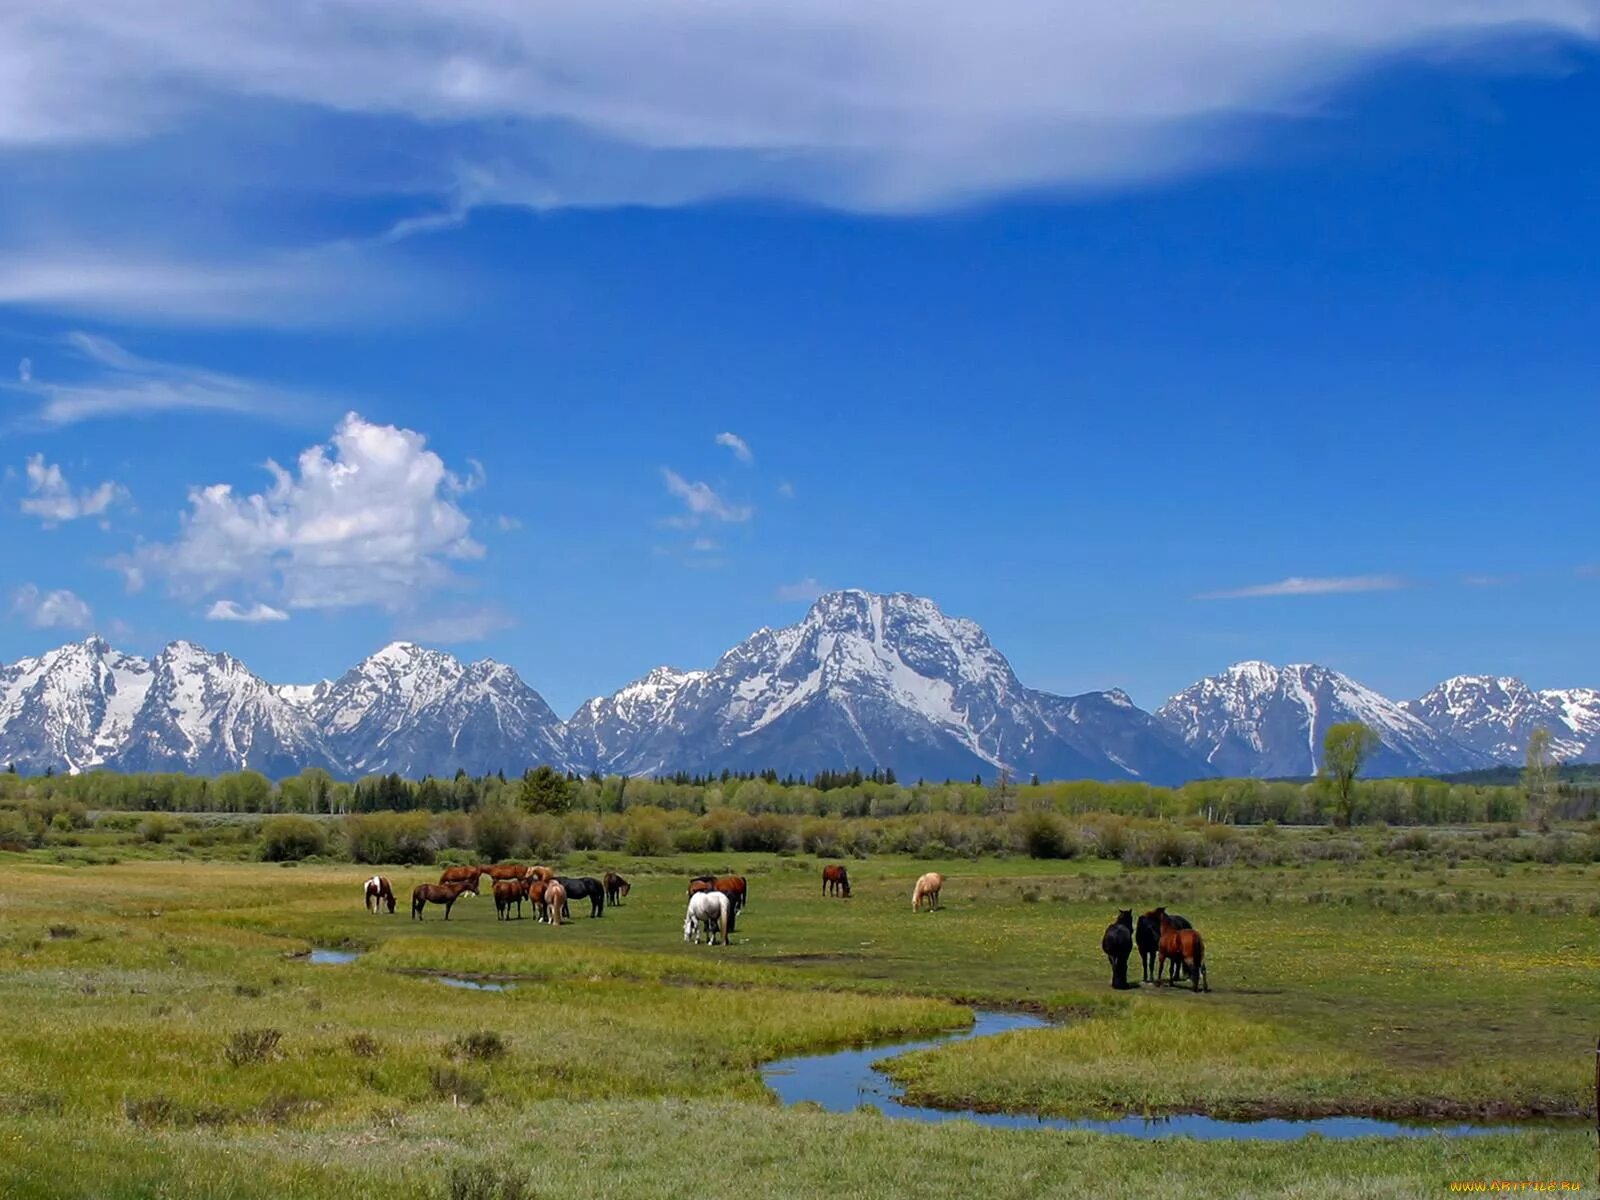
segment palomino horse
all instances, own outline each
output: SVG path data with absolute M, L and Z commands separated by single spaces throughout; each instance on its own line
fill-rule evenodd
M 364 884 L 364 901 L 367 912 L 377 914 L 386 904 L 388 913 L 393 914 L 396 910 L 396 900 L 389 879 L 380 875 L 375 875 Z
M 1195 991 L 1209 991 L 1209 983 L 1204 960 L 1204 944 L 1199 932 L 1191 928 L 1179 929 L 1163 909 L 1156 909 L 1161 915 L 1161 937 L 1158 949 L 1158 984 L 1167 960 L 1172 960 L 1173 966 L 1171 982 L 1177 982 L 1179 965 L 1193 981 Z
M 716 944 L 719 932 L 722 945 L 728 945 L 733 923 L 733 908 L 729 896 L 713 889 L 694 893 L 689 898 L 684 925 L 684 938 L 686 942 L 697 943 L 703 934 L 708 944 Z
M 551 925 L 560 926 L 566 914 L 567 892 L 560 879 L 552 879 L 545 883 L 543 899 L 548 921 Z
M 822 887 L 823 895 L 836 894 L 848 898 L 852 895 L 847 873 L 844 866 L 835 864 L 827 866 L 822 871 Z
M 929 872 L 922 875 L 915 884 L 912 896 L 913 913 L 919 911 L 924 901 L 927 901 L 929 912 L 938 908 L 943 881 L 942 875 L 936 872 Z
M 441 885 L 469 882 L 474 885 L 473 890 L 476 895 L 476 886 L 481 876 L 487 869 L 481 866 L 453 866 L 445 868 L 441 875 L 439 881 Z
M 442 904 L 445 909 L 445 919 L 448 920 L 454 903 L 464 894 L 477 895 L 477 881 L 473 880 L 444 884 L 420 884 L 414 889 L 412 897 L 412 918 L 419 920 L 423 919 L 423 911 L 427 903 Z
M 562 885 L 569 900 L 589 899 L 591 903 L 590 918 L 602 917 L 605 904 L 605 890 L 601 881 L 592 877 L 559 877 L 559 881 Z M 563 916 L 570 918 L 570 913 L 564 911 Z
M 512 906 L 516 907 L 517 919 L 521 919 L 522 902 L 528 896 L 528 882 L 524 879 L 508 879 L 497 881 L 493 884 L 493 896 L 498 919 L 509 920 Z
M 1141 960 L 1143 982 L 1157 981 L 1156 967 L 1160 938 L 1160 923 L 1162 910 L 1158 909 L 1144 913 L 1138 917 L 1135 933 L 1135 940 Z M 1179 929 L 1191 928 L 1190 922 L 1181 916 L 1168 913 L 1168 919 Z
M 527 868 L 525 877 L 532 880 L 547 881 L 555 876 L 554 870 L 548 866 L 538 865 Z
M 1112 971 L 1111 986 L 1115 989 L 1124 989 L 1129 986 L 1127 976 L 1128 963 L 1133 947 L 1133 915 L 1131 910 L 1120 910 L 1112 924 L 1107 927 L 1102 939 L 1102 949 L 1110 962 Z
M 607 872 L 603 877 L 606 904 L 614 906 L 620 904 L 623 897 L 627 896 L 631 889 L 631 884 L 623 877 L 613 872 Z

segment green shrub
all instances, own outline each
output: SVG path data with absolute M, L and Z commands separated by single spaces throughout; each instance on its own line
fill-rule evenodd
M 311 856 L 327 853 L 327 832 L 321 823 L 308 817 L 295 815 L 283 815 L 271 818 L 263 824 L 261 838 L 261 855 L 264 860 L 278 862 L 300 861 Z

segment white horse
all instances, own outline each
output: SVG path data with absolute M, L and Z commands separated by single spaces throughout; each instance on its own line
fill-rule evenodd
M 730 901 L 722 892 L 708 891 L 694 894 L 689 899 L 684 925 L 684 941 L 689 942 L 699 942 L 702 932 L 709 944 L 715 944 L 720 931 L 722 944 L 727 945 L 730 920 Z

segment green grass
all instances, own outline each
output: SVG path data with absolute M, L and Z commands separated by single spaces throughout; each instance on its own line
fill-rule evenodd
M 404 901 L 427 869 L 391 869 L 402 912 L 371 918 L 360 907 L 361 867 L 139 862 L 80 868 L 11 861 L 0 884 L 0 1196 L 342 1195 L 383 1185 L 405 1195 L 450 1194 L 451 1171 L 492 1171 L 600 1196 L 731 1195 L 742 1178 L 782 1195 L 829 1194 L 828 1179 L 870 1195 L 911 1195 L 979 1179 L 986 1195 L 1149 1195 L 1136 1164 L 1170 1155 L 1099 1135 L 914 1127 L 869 1116 L 836 1117 L 774 1108 L 755 1067 L 805 1049 L 962 1026 L 971 1018 L 955 1001 L 1031 1005 L 1071 1017 L 1059 1027 L 958 1044 L 894 1061 L 917 1099 L 1046 1113 L 1207 1111 L 1225 1115 L 1591 1112 L 1597 956 L 1592 920 L 1570 911 L 1596 893 L 1595 866 L 1409 868 L 1387 865 L 1132 872 L 1107 862 L 950 861 L 942 912 L 912 915 L 909 883 L 930 864 L 882 859 L 852 865 L 853 900 L 822 900 L 814 860 L 725 855 L 665 863 L 615 861 L 636 883 L 625 907 L 560 928 L 496 920 L 488 897 L 458 903 L 452 920 L 408 921 Z M 1329 1196 L 1440 1195 L 1451 1178 L 1581 1178 L 1593 1184 L 1593 1153 L 1581 1132 L 1460 1140 L 1183 1146 L 1181 1172 L 1161 1171 L 1163 1193 Z M 1098 938 L 1113 910 L 1169 901 L 1205 931 L 1214 992 L 1111 992 Z M 683 876 L 704 867 L 748 873 L 752 900 L 730 948 L 685 945 L 681 939 Z M 428 974 L 499 976 L 516 985 L 501 993 L 457 992 Z M 363 947 L 356 965 L 314 966 L 295 956 L 311 945 Z

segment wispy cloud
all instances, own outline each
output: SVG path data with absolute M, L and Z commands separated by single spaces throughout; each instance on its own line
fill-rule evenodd
M 1194 598 L 1201 600 L 1216 600 L 1261 597 L 1290 597 L 1397 590 L 1409 586 L 1403 578 L 1392 575 L 1364 575 L 1336 577 L 1290 577 L 1274 582 L 1201 593 Z
M 662 468 L 662 476 L 668 492 L 682 502 L 687 512 L 673 523 L 680 525 L 692 524 L 704 519 L 730 523 L 744 523 L 753 516 L 754 510 L 751 506 L 729 502 L 707 483 L 699 481 L 691 482 L 669 468 Z
M 308 395 L 268 384 L 187 365 L 161 362 L 140 357 L 106 337 L 80 331 L 67 334 L 61 342 L 80 366 L 79 378 L 68 380 L 46 379 L 34 370 L 14 384 L 0 386 L 36 401 L 30 419 L 45 426 L 59 427 L 92 420 L 178 411 L 224 412 L 300 421 L 327 403 Z
M 27 357 L 23 357 L 18 364 L 17 373 L 19 381 L 25 384 L 31 382 L 32 376 L 33 366 L 31 358 Z
M 714 440 L 717 445 L 728 448 L 741 463 L 749 464 L 753 462 L 753 453 L 747 442 L 737 434 L 730 432 L 723 432 L 716 435 Z
M 91 489 L 75 491 L 67 481 L 59 465 L 46 463 L 42 453 L 29 457 L 25 467 L 29 494 L 20 503 L 22 513 L 38 517 L 46 527 L 82 518 L 102 516 L 116 502 L 126 498 L 127 490 L 115 481 L 106 481 Z
M 798 581 L 779 585 L 775 591 L 776 600 L 787 603 L 810 602 L 816 600 L 825 590 L 815 577 L 808 576 Z
M 1460 582 L 1465 586 L 1476 588 L 1487 588 L 1501 586 L 1515 582 L 1515 575 L 1468 574 L 1461 577 Z
M 255 623 L 288 621 L 289 613 L 261 602 L 244 605 L 232 600 L 217 600 L 205 613 L 206 620 L 232 622 Z
M 796 494 L 796 490 L 793 484 L 787 480 L 779 483 L 775 490 L 778 496 L 785 499 L 793 499 Z
M 11 612 L 36 629 L 87 629 L 93 623 L 93 614 L 89 604 L 68 589 L 42 590 L 31 582 L 13 590 Z
M 403 624 L 399 631 L 402 636 L 418 641 L 445 644 L 454 644 L 481 641 L 515 625 L 515 620 L 497 606 L 487 606 L 458 609 L 415 618 Z

